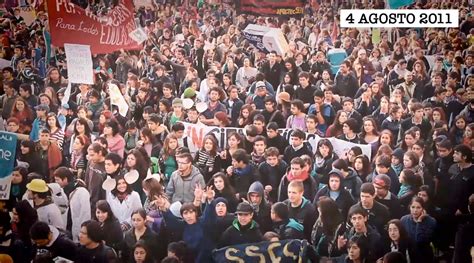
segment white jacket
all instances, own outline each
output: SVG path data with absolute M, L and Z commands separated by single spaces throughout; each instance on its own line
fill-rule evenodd
M 63 220 L 61 213 L 58 207 L 55 203 L 50 203 L 50 204 L 36 208 L 38 216 L 38 221 L 42 221 L 47 223 L 57 228 L 64 229 L 66 229 L 66 225 L 64 221 Z
M 107 191 L 106 200 L 109 204 L 113 213 L 120 223 L 128 223 L 131 227 L 131 216 L 132 212 L 142 207 L 140 197 L 138 193 L 134 191 L 129 195 L 126 198 L 123 202 L 120 202 L 118 198 L 109 191 Z
M 73 238 L 73 241 L 78 242 L 79 240 L 79 233 L 81 228 L 81 224 L 86 221 L 91 219 L 90 195 L 86 188 L 82 187 L 77 187 L 74 191 L 70 193 L 69 198 L 69 205 L 68 210 L 70 209 L 71 212 L 72 226 L 71 230 Z

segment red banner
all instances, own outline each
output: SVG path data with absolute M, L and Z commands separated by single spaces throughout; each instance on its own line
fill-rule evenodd
M 250 14 L 258 16 L 285 16 L 298 17 L 303 16 L 304 10 L 304 0 L 268 0 L 264 1 L 260 0 L 236 0 L 237 12 L 240 14 Z
M 136 29 L 134 18 L 134 10 L 132 0 L 121 0 L 117 6 L 109 10 L 107 14 L 103 16 L 97 16 L 88 11 L 83 9 L 67 0 L 47 0 L 48 8 L 49 23 L 52 41 L 53 46 L 62 46 L 66 43 L 77 44 L 90 45 L 92 54 L 97 54 L 110 53 L 121 49 L 128 50 L 142 48 L 139 44 L 129 37 L 129 33 Z

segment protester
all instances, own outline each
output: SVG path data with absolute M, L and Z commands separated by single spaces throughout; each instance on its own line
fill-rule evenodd
M 82 244 L 80 256 L 87 257 L 102 248 L 101 241 L 116 251 L 117 261 L 144 262 L 165 258 L 167 244 L 173 244 L 165 261 L 219 261 L 225 250 L 217 250 L 211 259 L 211 249 L 225 246 L 242 251 L 270 251 L 268 239 L 288 242 L 286 233 L 290 233 L 290 249 L 297 244 L 295 230 L 303 226 L 303 237 L 316 252 L 312 260 L 324 262 L 326 256 L 334 262 L 414 261 L 427 262 L 469 260 L 468 239 L 459 229 L 470 229 L 469 197 L 474 193 L 472 159 L 474 107 L 474 59 L 473 5 L 467 1 L 407 1 L 401 8 L 405 10 L 458 10 L 460 28 L 343 28 L 338 14 L 341 9 L 382 10 L 389 12 L 394 1 L 306 1 L 292 1 L 286 10 L 265 6 L 268 0 L 250 7 L 236 1 L 154 1 L 152 5 L 130 0 L 89 2 L 78 0 L 67 4 L 45 7 L 43 2 L 7 1 L 0 13 L 0 84 L 0 131 L 12 132 L 18 140 L 15 154 L 9 144 L 0 143 L 0 159 L 12 161 L 3 171 L 11 177 L 10 193 L 0 205 L 3 214 L 0 238 L 29 250 L 27 238 L 39 239 L 25 234 L 34 227 L 24 225 L 22 199 L 28 196 L 43 226 L 36 260 L 58 255 L 54 239 L 68 247 L 70 242 L 59 233 L 63 231 Z M 131 213 L 143 208 L 147 215 L 135 214 L 140 232 L 148 228 L 158 234 L 160 255 L 146 244 L 128 241 L 126 254 L 122 253 L 124 231 L 132 226 Z M 81 224 L 95 216 L 106 236 L 100 237 L 88 230 L 81 234 Z M 16 247 L 4 243 L 0 251 L 14 251 L 14 260 L 20 263 L 34 258 L 28 253 L 18 256 Z M 78 46 L 63 47 L 62 42 L 89 45 L 92 56 L 78 58 Z M 180 205 L 195 223 L 171 227 L 180 215 Z M 412 242 L 424 253 L 412 255 L 407 236 L 417 237 Z M 91 261 L 77 257 L 71 247 L 62 257 L 77 261 Z M 10 231 L 9 216 L 13 211 L 20 212 L 19 218 Z M 92 21 L 90 25 L 72 28 L 72 19 Z M 68 198 L 59 208 L 57 202 L 62 189 Z M 283 245 L 273 248 L 276 257 L 284 257 Z M 250 28 L 257 27 L 267 34 L 258 37 Z M 408 235 L 392 221 L 401 219 Z M 209 227 L 206 213 L 217 214 Z M 160 210 L 160 206 L 167 197 L 171 207 Z M 277 200 L 288 206 L 288 222 L 285 211 Z M 366 236 L 368 240 L 354 238 L 348 247 L 351 236 Z M 273 229 L 262 244 L 262 234 Z M 424 203 L 412 202 L 413 197 L 420 197 Z M 427 227 L 414 230 L 412 225 Z M 419 216 L 420 207 L 427 211 Z

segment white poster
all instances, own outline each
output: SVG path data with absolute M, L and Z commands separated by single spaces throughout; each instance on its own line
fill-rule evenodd
M 109 88 L 109 92 L 110 96 L 111 104 L 117 106 L 119 110 L 119 114 L 124 117 L 126 117 L 129 107 L 120 90 L 117 85 L 113 84 L 109 84 L 108 86 Z
M 130 39 L 131 38 L 139 44 L 140 44 L 147 40 L 147 35 L 143 28 L 139 27 L 138 28 L 133 31 L 132 30 L 129 34 Z
M 68 81 L 71 83 L 90 84 L 94 84 L 93 67 L 91 52 L 89 45 L 72 44 L 64 44 L 67 61 L 68 77 Z

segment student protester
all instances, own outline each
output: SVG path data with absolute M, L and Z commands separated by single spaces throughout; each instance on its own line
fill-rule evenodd
M 290 168 L 286 174 L 281 179 L 278 189 L 278 201 L 285 201 L 288 197 L 287 192 L 290 184 L 294 181 L 302 182 L 304 187 L 304 196 L 309 200 L 313 200 L 316 193 L 316 190 L 318 186 L 315 179 L 309 175 L 309 171 L 305 171 L 305 163 L 303 159 L 299 157 L 296 157 L 291 160 L 290 164 Z
M 329 180 L 328 185 L 320 189 L 315 196 L 312 204 L 316 207 L 320 199 L 324 197 L 327 197 L 334 201 L 343 217 L 346 218 L 349 210 L 351 206 L 355 203 L 355 201 L 351 194 L 343 186 L 343 176 L 340 170 L 334 169 L 328 174 Z
M 48 186 L 44 180 L 38 179 L 34 179 L 29 183 L 27 185 L 27 189 L 28 199 L 33 201 L 34 207 L 37 211 L 38 215 L 38 220 L 46 223 L 60 229 L 65 230 L 66 226 L 61 215 L 61 212 L 56 204 L 52 201 L 51 190 Z
M 278 195 L 278 188 L 282 177 L 285 176 L 288 166 L 288 164 L 283 160 L 279 158 L 279 152 L 277 148 L 273 147 L 270 147 L 265 150 L 265 161 L 260 164 L 258 168 L 259 169 L 260 179 L 265 188 L 265 192 L 270 202 L 276 202 Z
M 289 217 L 288 206 L 282 202 L 278 202 L 273 204 L 271 208 L 271 218 L 274 232 L 278 234 L 281 240 L 290 239 L 304 239 L 304 233 L 303 231 L 304 227 L 294 219 Z
M 231 226 L 223 233 L 220 241 L 217 247 L 220 248 L 228 246 L 235 245 L 250 243 L 255 243 L 259 242 L 263 240 L 262 234 L 260 231 L 259 225 L 252 219 L 253 217 L 254 211 L 251 205 L 245 202 L 243 202 L 238 205 L 236 213 L 237 217 L 233 222 Z
M 31 226 L 30 231 L 30 235 L 33 242 L 35 246 L 37 253 L 43 250 L 47 250 L 49 254 L 51 260 L 57 257 L 62 257 L 71 261 L 75 261 L 78 254 L 77 248 L 76 244 L 62 233 L 55 227 L 47 224 L 46 222 L 38 221 Z
M 247 201 L 252 207 L 254 211 L 254 215 L 253 219 L 260 225 L 262 232 L 265 232 L 270 230 L 271 223 L 270 212 L 271 205 L 267 203 L 266 198 L 264 191 L 264 187 L 258 180 L 250 185 L 247 195 Z
M 118 258 L 114 250 L 103 243 L 103 234 L 100 230 L 100 223 L 94 220 L 89 220 L 82 223 L 80 232 L 79 237 L 79 241 L 80 245 L 77 251 L 76 261 L 80 262 L 103 263 L 110 263 L 117 262 Z
M 286 147 L 284 152 L 283 153 L 285 162 L 290 163 L 293 158 L 298 157 L 302 157 L 300 156 L 305 155 L 312 156 L 313 154 L 311 150 L 308 146 L 309 145 L 304 142 L 306 139 L 306 135 L 303 130 L 298 129 L 294 129 L 291 134 L 290 137 L 290 145 Z

